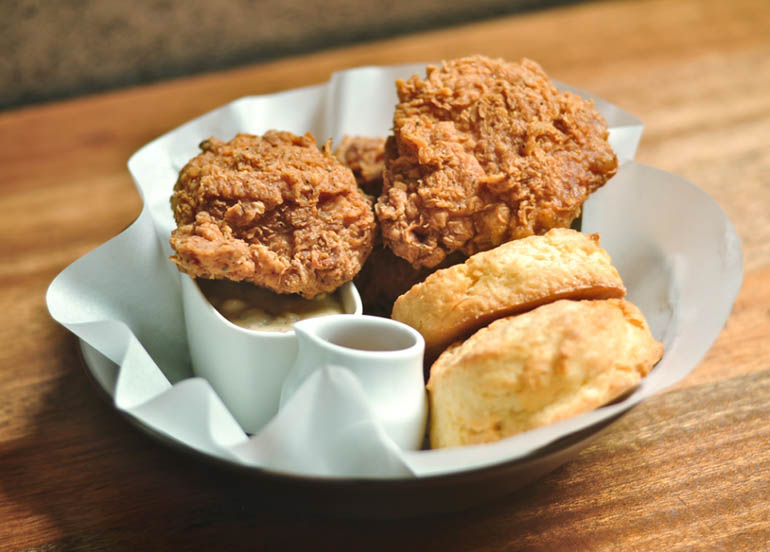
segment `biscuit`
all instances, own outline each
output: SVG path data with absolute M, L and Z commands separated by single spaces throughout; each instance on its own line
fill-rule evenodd
M 606 404 L 635 386 L 662 357 L 664 347 L 651 336 L 646 320 L 634 305 L 623 299 L 592 301 L 560 300 L 522 314 L 501 319 L 480 330 L 466 341 L 452 346 L 441 355 L 432 367 L 428 388 L 431 410 L 430 439 L 433 449 L 493 441 L 568 418 Z
M 625 297 L 626 289 L 607 252 L 599 247 L 599 236 L 585 234 L 569 229 L 554 229 L 541 236 L 532 236 L 509 242 L 490 250 L 473 255 L 464 262 L 435 272 L 397 299 L 393 308 L 392 317 L 417 329 L 424 336 L 428 357 L 435 357 L 444 347 L 501 317 L 521 312 L 558 299 L 603 299 Z

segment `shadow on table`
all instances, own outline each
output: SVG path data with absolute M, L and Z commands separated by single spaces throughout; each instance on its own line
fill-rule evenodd
M 3 533 L 14 548 L 47 545 L 57 549 L 135 549 L 150 546 L 155 547 L 276 549 L 313 548 L 354 549 L 431 548 L 441 543 L 454 548 L 463 542 L 472 547 L 484 541 L 486 533 L 503 518 L 532 507 L 533 498 L 548 502 L 558 496 L 559 472 L 515 494 L 480 508 L 454 514 L 398 520 L 367 520 L 308 513 L 306 505 L 292 503 L 293 498 L 282 499 L 279 486 L 257 482 L 159 444 L 123 419 L 107 402 L 102 400 L 82 368 L 77 340 L 62 328 L 54 349 L 61 377 L 40 385 L 39 407 L 24 438 L 9 442 L 0 453 L 0 489 L 17 520 L 4 521 Z

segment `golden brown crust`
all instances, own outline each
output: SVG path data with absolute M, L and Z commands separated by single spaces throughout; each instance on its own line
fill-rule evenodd
M 357 274 L 371 250 L 376 228 L 371 203 L 358 188 L 352 173 L 331 154 L 329 143 L 319 150 L 312 135 L 296 136 L 288 132 L 269 131 L 263 137 L 240 133 L 228 143 L 212 138 L 201 143 L 202 153 L 191 160 L 181 171 L 170 201 L 178 228 L 171 234 L 170 243 L 176 254 L 172 257 L 180 270 L 195 277 L 224 278 L 236 281 L 248 281 L 280 293 L 297 293 L 309 298 L 334 290 Z
M 634 387 L 662 357 L 664 347 L 651 336 L 646 320 L 634 305 L 622 299 L 575 301 L 563 300 L 541 306 L 524 314 L 501 319 L 482 329 L 464 342 L 453 345 L 442 354 L 432 367 L 428 388 L 431 409 L 430 438 L 432 447 L 437 448 L 489 442 L 559 421 L 604 405 Z
M 386 317 L 390 317 L 396 299 L 436 270 L 464 261 L 465 257 L 456 253 L 447 257 L 442 264 L 434 268 L 414 267 L 403 259 L 394 255 L 390 249 L 384 246 L 376 240 L 375 246 L 361 271 L 354 280 L 357 289 L 361 297 L 364 314 Z
M 334 153 L 335 157 L 351 169 L 360 188 L 367 194 L 376 198 L 381 193 L 383 180 L 385 138 L 354 136 L 344 136 Z
M 392 317 L 417 329 L 425 337 L 427 356 L 434 356 L 452 342 L 503 316 L 521 312 L 558 299 L 602 299 L 624 297 L 626 291 L 620 276 L 612 265 L 610 255 L 599 246 L 599 236 L 585 234 L 569 229 L 552 229 L 543 236 L 532 236 L 509 242 L 494 249 L 476 254 L 464 262 L 435 272 L 396 300 L 393 309 Z
M 424 81 L 416 75 L 405 81 L 396 81 L 399 101 L 394 114 L 393 135 L 386 146 L 383 191 L 375 206 L 384 241 L 398 255 L 416 266 L 436 266 L 453 250 L 468 255 L 495 247 L 509 240 L 542 233 L 553 227 L 569 227 L 588 195 L 603 185 L 617 171 L 617 160 L 607 140 L 607 123 L 591 103 L 570 93 L 557 90 L 537 63 L 526 59 L 516 63 L 476 56 L 444 62 L 441 67 L 429 66 Z

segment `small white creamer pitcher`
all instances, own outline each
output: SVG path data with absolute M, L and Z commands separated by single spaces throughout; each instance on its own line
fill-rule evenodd
M 419 449 L 423 442 L 428 409 L 423 373 L 424 339 L 416 330 L 402 323 L 390 319 L 371 316 L 357 316 L 341 314 L 302 320 L 293 325 L 298 342 L 297 357 L 283 384 L 280 405 L 284 405 L 301 385 L 314 371 L 326 366 L 342 367 L 351 371 L 361 384 L 377 418 L 387 435 L 402 449 Z

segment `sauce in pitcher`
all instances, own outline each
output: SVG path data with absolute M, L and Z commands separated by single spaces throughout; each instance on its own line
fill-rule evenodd
M 224 280 L 213 280 L 197 279 L 200 289 L 212 305 L 229 321 L 244 328 L 253 330 L 285 332 L 291 330 L 293 324 L 299 320 L 332 314 L 345 313 L 338 292 L 320 295 L 313 299 L 306 299 L 298 295 L 278 294 L 266 289 L 247 283 Z

